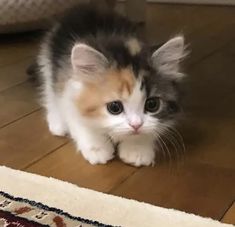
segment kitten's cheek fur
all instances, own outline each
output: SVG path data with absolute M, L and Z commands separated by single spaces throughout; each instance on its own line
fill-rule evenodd
M 128 138 L 120 143 L 118 153 L 121 160 L 128 164 L 129 164 L 133 165 L 137 167 L 144 166 L 148 166 L 152 165 L 152 167 L 155 163 L 155 161 L 154 140 L 149 138 L 143 137 L 141 138 L 137 136 L 136 138 Z

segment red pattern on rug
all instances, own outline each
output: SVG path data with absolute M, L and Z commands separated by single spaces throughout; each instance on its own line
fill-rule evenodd
M 16 209 L 15 208 L 14 213 L 19 214 L 27 213 L 28 212 L 33 210 L 34 209 L 29 207 L 25 206 L 27 207 L 22 207 L 18 209 Z
M 8 212 L 0 210 L 0 226 L 9 227 L 43 227 L 48 225 L 43 225 L 39 223 L 34 222 L 20 217 L 14 215 Z
M 57 216 L 53 218 L 53 220 L 57 227 L 66 227 L 66 225 L 63 220 L 60 216 Z

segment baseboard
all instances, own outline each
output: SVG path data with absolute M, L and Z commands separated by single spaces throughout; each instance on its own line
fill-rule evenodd
M 234 5 L 235 7 L 235 0 L 147 0 L 147 2 L 158 3 L 171 3 L 188 4 L 198 4 L 221 5 Z M 123 2 L 126 0 L 120 0 L 119 1 Z
M 221 5 L 235 5 L 235 0 L 148 0 L 148 2 L 166 3 L 176 3 L 193 4 L 204 4 Z

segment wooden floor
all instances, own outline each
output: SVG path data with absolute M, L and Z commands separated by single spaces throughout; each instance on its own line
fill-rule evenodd
M 163 41 L 176 33 L 184 32 L 192 53 L 186 64 L 186 70 L 189 75 L 186 83 L 187 87 L 184 107 L 185 119 L 179 129 L 185 140 L 186 152 L 183 162 L 160 163 L 154 168 L 135 168 L 124 164 L 117 160 L 104 166 L 93 166 L 87 163 L 80 155 L 75 153 L 74 147 L 68 139 L 53 137 L 48 131 L 43 114 L 36 100 L 36 90 L 27 80 L 26 69 L 37 50 L 38 39 L 29 35 L 6 37 L 0 37 L 0 164 L 27 171 L 68 181 L 81 186 L 112 194 L 134 199 L 169 208 L 174 208 L 235 224 L 235 84 L 235 8 L 230 7 L 164 5 L 150 4 L 147 11 L 147 37 L 150 42 Z

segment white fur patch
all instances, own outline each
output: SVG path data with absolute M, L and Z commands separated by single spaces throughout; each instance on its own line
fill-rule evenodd
M 128 120 L 128 123 L 133 124 L 135 124 L 142 123 L 144 115 L 143 108 L 145 100 L 145 92 L 141 91 L 140 87 L 141 85 L 142 84 L 138 81 L 135 86 L 131 95 L 126 103 L 124 103 L 125 111 L 126 116 Z
M 138 40 L 134 38 L 129 39 L 126 43 L 126 45 L 131 55 L 134 56 L 138 54 L 138 52 L 139 54 L 141 50 L 141 46 Z

